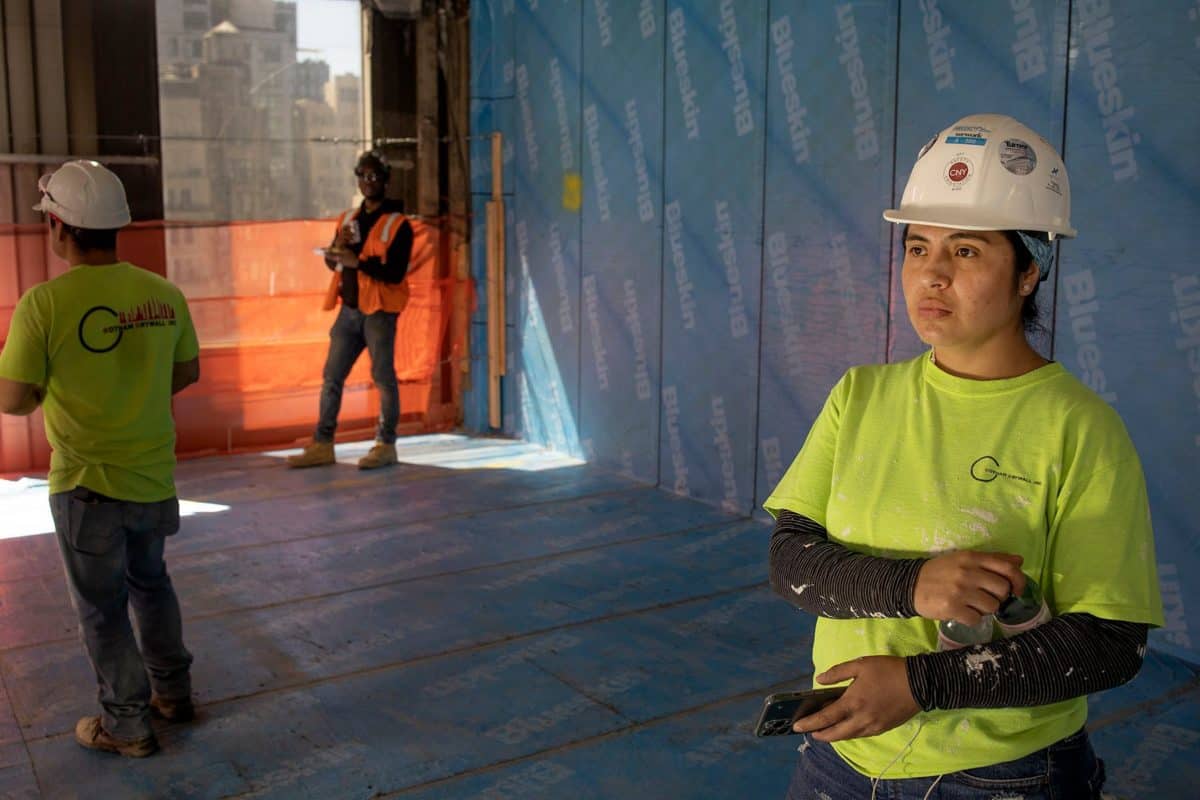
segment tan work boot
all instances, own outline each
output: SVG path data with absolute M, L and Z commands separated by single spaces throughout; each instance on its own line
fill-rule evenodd
M 168 722 L 175 723 L 182 723 L 189 722 L 195 719 L 195 709 L 191 697 L 176 699 L 168 699 L 153 695 L 149 704 L 154 715 Z
M 299 454 L 287 457 L 287 465 L 291 468 L 303 468 L 327 465 L 335 463 L 334 445 L 330 442 L 321 442 L 313 441 L 305 447 L 303 451 Z
M 364 470 L 379 468 L 396 464 L 398 460 L 395 445 L 376 442 L 367 455 L 360 459 L 357 464 L 358 468 Z
M 98 716 L 80 718 L 75 729 L 75 738 L 78 744 L 89 749 L 117 753 L 124 756 L 139 758 L 151 755 L 159 749 L 154 735 L 135 740 L 123 740 L 115 738 L 104 730 Z

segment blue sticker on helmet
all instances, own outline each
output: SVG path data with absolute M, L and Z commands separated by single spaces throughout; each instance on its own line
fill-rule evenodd
M 967 136 L 948 136 L 946 139 L 946 143 L 951 144 L 961 144 L 981 146 L 985 145 L 988 139 L 984 138 Z

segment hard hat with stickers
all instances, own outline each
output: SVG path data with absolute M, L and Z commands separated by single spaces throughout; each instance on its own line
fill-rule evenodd
M 965 117 L 931 139 L 921 150 L 907 182 L 899 208 L 885 211 L 883 217 L 891 222 L 928 225 L 966 230 L 996 230 L 1039 231 L 1054 237 L 1072 238 L 1078 233 L 1070 224 L 1070 187 L 1065 167 L 1056 149 L 1036 132 L 1011 117 L 997 114 L 981 114 Z

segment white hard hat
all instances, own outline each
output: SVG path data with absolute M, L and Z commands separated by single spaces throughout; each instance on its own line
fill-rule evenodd
M 67 225 L 78 228 L 104 230 L 118 229 L 130 223 L 131 217 L 123 184 L 115 174 L 96 161 L 76 160 L 64 164 L 52 174 L 43 175 L 39 180 L 38 187 L 42 194 L 41 201 L 32 208 L 54 215 Z
M 922 149 L 911 172 L 898 209 L 888 209 L 883 216 L 887 221 L 969 230 L 994 230 L 1039 231 L 1054 236 L 1073 237 L 1078 233 L 1070 224 L 1070 187 L 1065 167 L 1056 149 L 1036 132 L 1011 117 L 997 114 L 979 114 L 965 117 L 940 133 Z

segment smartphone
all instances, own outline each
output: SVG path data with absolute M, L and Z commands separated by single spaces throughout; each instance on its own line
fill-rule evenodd
M 772 694 L 765 699 L 763 709 L 755 727 L 755 736 L 763 737 L 794 734 L 792 726 L 795 721 L 818 711 L 832 703 L 844 693 L 846 686 L 795 692 L 788 692 Z

